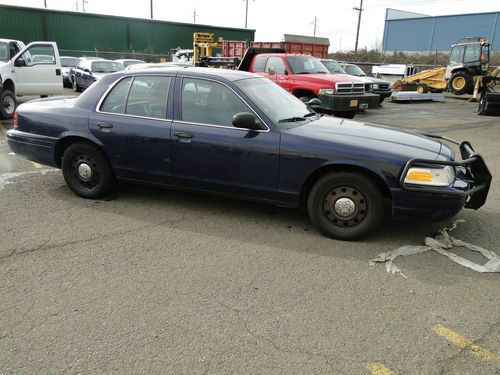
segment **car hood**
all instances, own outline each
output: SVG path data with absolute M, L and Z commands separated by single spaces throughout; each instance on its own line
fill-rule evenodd
M 424 136 L 384 126 L 360 122 L 327 116 L 323 116 L 322 118 L 284 131 L 289 134 L 309 138 L 316 143 L 326 143 L 341 145 L 347 145 L 361 149 L 370 149 L 380 155 L 387 154 L 398 154 L 407 158 L 424 158 L 433 160 L 439 157 L 442 148 L 442 144 L 435 140 L 430 139 Z M 446 153 L 445 158 L 452 156 Z
M 351 75 L 343 74 L 299 74 L 298 76 L 303 77 L 309 81 L 316 82 L 331 82 L 332 86 L 338 82 L 361 82 L 359 78 Z

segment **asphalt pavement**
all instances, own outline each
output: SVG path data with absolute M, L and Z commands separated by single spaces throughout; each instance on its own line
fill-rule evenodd
M 368 266 L 377 254 L 405 245 L 418 245 L 449 223 L 414 222 L 400 224 L 386 219 L 376 234 L 361 242 L 344 242 L 324 238 L 311 225 L 305 213 L 295 210 L 138 185 L 121 183 L 113 196 L 105 200 L 85 200 L 69 192 L 60 172 L 10 154 L 3 129 L 12 127 L 12 122 L 1 121 L 0 140 L 0 375 L 15 374 L 364 374 L 500 374 L 500 274 L 478 274 L 432 251 L 395 260 L 407 277 L 387 274 L 384 265 Z M 500 253 L 500 188 L 497 178 L 500 172 L 500 118 L 476 116 L 477 104 L 447 98 L 444 103 L 386 103 L 379 109 L 360 114 L 357 119 L 469 140 L 485 158 L 495 179 L 486 205 L 477 211 L 464 210 L 456 217 L 467 220 L 454 231 L 455 237 Z M 486 260 L 459 248 L 452 251 L 479 263 Z

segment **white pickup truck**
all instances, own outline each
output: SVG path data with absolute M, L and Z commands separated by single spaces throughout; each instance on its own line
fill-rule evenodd
M 14 40 L 4 39 L 0 39 L 0 118 L 9 119 L 13 117 L 17 104 L 16 97 L 26 95 L 40 95 L 40 96 L 61 94 L 63 91 L 63 82 L 61 72 L 61 63 L 56 42 L 33 42 L 25 46 L 23 42 Z

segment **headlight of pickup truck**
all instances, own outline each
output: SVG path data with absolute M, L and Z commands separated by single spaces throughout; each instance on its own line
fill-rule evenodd
M 433 168 L 413 167 L 409 169 L 405 177 L 404 182 L 408 184 L 422 185 L 443 187 L 451 185 L 455 179 L 455 172 L 454 168 L 450 166 L 447 166 L 443 168 Z
M 379 89 L 379 88 L 378 84 L 373 84 L 372 87 L 374 89 Z
M 335 90 L 334 88 L 330 88 L 328 89 L 324 88 L 319 90 L 319 94 L 324 95 L 331 95 L 335 94 Z

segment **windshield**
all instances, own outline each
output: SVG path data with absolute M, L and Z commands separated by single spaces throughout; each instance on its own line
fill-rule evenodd
M 343 74 L 347 73 L 345 71 L 338 62 L 335 61 L 321 60 L 322 64 L 327 68 L 330 73 L 335 74 Z
M 324 74 L 328 74 L 330 73 L 326 68 L 321 62 L 320 60 L 311 56 L 290 56 L 285 59 L 291 69 L 293 74 L 315 74 L 319 73 Z
M 119 63 L 110 61 L 97 61 L 92 63 L 92 72 L 97 73 L 108 73 L 115 72 L 123 70 L 123 66 Z
M 78 65 L 79 61 L 79 59 L 77 58 L 73 58 L 61 57 L 61 63 L 62 67 L 75 67 Z
M 5 61 L 6 63 L 9 59 L 9 46 L 7 43 L 1 42 L 0 43 L 0 61 Z
M 345 65 L 345 67 L 344 68 L 347 74 L 357 76 L 366 76 L 362 69 L 361 69 L 356 65 Z
M 234 82 L 274 123 L 283 128 L 289 128 L 291 124 L 303 121 L 314 120 L 318 118 L 317 114 L 309 109 L 309 107 L 297 98 L 280 87 L 267 78 L 250 78 Z

